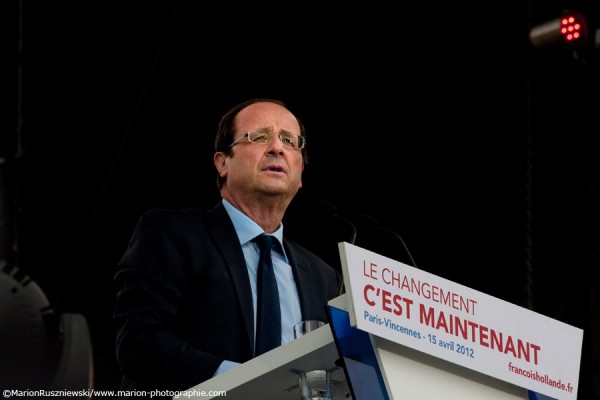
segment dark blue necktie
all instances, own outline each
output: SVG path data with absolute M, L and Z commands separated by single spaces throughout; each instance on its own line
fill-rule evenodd
M 256 348 L 255 355 L 258 356 L 280 345 L 281 343 L 281 321 L 279 295 L 272 262 L 271 254 L 271 250 L 273 246 L 273 236 L 262 234 L 255 239 L 260 248 L 260 254 L 257 273 L 257 319 Z

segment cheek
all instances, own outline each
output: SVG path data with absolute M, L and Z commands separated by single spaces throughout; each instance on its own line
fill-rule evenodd
M 232 158 L 229 158 L 226 164 L 226 169 L 228 174 L 237 176 L 242 177 L 246 177 L 251 174 L 256 170 L 256 163 L 246 158 L 241 157 L 237 156 Z
M 299 187 L 303 186 L 302 185 L 302 174 L 303 172 L 304 166 L 303 162 L 299 162 L 298 164 L 294 166 L 293 171 L 294 181 L 298 183 Z

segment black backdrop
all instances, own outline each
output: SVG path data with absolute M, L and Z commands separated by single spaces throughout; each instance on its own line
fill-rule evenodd
M 558 15 L 569 4 L 488 2 L 474 10 L 468 4 L 404 5 L 401 11 L 382 6 L 325 8 L 293 4 L 287 11 L 235 5 L 210 10 L 199 2 L 172 2 L 3 2 L 4 52 L 15 63 L 5 76 L 8 111 L 3 118 L 2 156 L 9 160 L 10 184 L 7 191 L 13 198 L 19 267 L 39 283 L 59 312 L 81 312 L 88 319 L 95 348 L 96 388 L 114 388 L 120 379 L 114 358 L 112 274 L 138 216 L 150 207 L 211 207 L 218 200 L 212 163 L 212 140 L 219 116 L 235 102 L 254 96 L 280 97 L 302 118 L 308 130 L 309 163 L 304 176 L 304 187 L 288 213 L 289 230 L 301 241 L 328 228 L 297 216 L 313 213 L 314 200 L 328 201 L 345 218 L 365 213 L 404 239 L 419 268 L 585 329 L 580 398 L 592 399 L 592 378 L 598 374 L 599 356 L 590 350 L 600 341 L 593 327 L 598 321 L 597 281 L 598 217 L 598 68 L 594 51 L 561 48 L 533 49 L 527 39 L 529 27 Z M 589 3 L 571 4 L 589 10 Z

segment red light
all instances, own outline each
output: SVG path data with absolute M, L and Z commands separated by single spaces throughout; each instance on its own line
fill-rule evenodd
M 529 37 L 534 47 L 539 48 L 555 45 L 562 43 L 566 43 L 571 46 L 577 46 L 584 45 L 588 40 L 588 29 L 587 22 L 584 15 L 578 12 L 571 10 L 567 10 L 559 17 L 536 26 L 531 29 L 529 33 Z
M 561 26 L 560 31 L 562 35 L 564 40 L 571 43 L 581 40 L 585 37 L 585 21 L 580 17 L 576 15 L 569 15 L 561 18 Z

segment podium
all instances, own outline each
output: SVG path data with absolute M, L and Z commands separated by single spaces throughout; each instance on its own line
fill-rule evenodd
M 330 301 L 327 306 L 329 323 L 271 351 L 185 391 L 178 398 L 205 399 L 209 398 L 248 399 L 300 400 L 299 376 L 296 371 L 331 370 L 333 400 L 351 399 L 360 400 L 576 400 L 583 331 L 538 314 L 347 243 L 339 243 L 346 293 Z
M 302 370 L 307 371 L 319 369 L 332 370 L 332 391 L 335 399 L 350 399 L 350 392 L 343 368 L 335 366 L 339 356 L 329 323 L 294 340 L 268 352 L 226 372 L 187 390 L 183 398 L 199 399 L 226 398 L 230 400 L 266 399 L 281 400 L 301 400 L 301 392 L 299 386 L 299 374 L 293 371 Z
M 338 367 L 332 373 L 332 384 L 333 400 L 351 399 L 360 400 L 375 400 L 374 392 L 365 392 L 364 383 L 359 387 L 351 388 L 345 374 L 357 373 L 363 377 L 368 377 L 368 383 L 372 383 L 376 378 L 373 373 L 365 373 L 366 369 L 350 357 L 345 360 L 345 367 L 348 371 L 336 365 L 341 356 L 335 341 L 330 323 L 222 374 L 189 389 L 185 397 L 180 398 L 202 399 L 225 398 L 232 400 L 245 400 L 254 398 L 278 400 L 301 400 L 297 370 L 331 369 Z M 470 370 L 465 369 L 431 356 L 373 335 L 369 335 L 379 360 L 387 371 L 385 373 L 395 393 L 389 395 L 388 399 L 430 400 L 437 399 L 452 400 L 526 400 L 530 398 L 527 390 Z M 330 302 L 328 306 L 347 313 L 347 296 L 343 295 Z M 363 393 L 352 393 L 361 390 Z
M 332 322 L 333 329 L 338 331 L 338 341 L 346 340 L 348 336 L 364 336 L 351 342 L 351 349 L 344 349 L 343 345 L 339 346 L 347 374 L 350 376 L 352 397 L 356 399 L 383 400 L 391 399 L 424 400 L 482 400 L 542 400 L 531 396 L 528 390 L 478 372 L 461 367 L 438 358 L 357 329 L 350 326 L 348 312 L 348 299 L 345 294 L 329 302 L 330 310 L 337 314 L 337 320 Z M 374 359 L 376 363 L 360 361 Z M 366 346 L 362 346 L 366 340 Z

